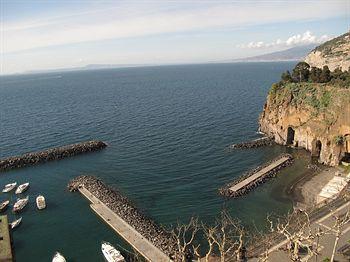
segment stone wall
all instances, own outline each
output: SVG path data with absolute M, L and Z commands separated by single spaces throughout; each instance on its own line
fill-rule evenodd
M 9 158 L 0 159 L 0 171 L 6 171 L 12 169 L 25 167 L 50 161 L 57 160 L 77 155 L 94 151 L 100 150 L 106 147 L 108 145 L 101 141 L 88 141 L 54 148 L 42 151 L 29 153 L 18 156 L 8 157 Z

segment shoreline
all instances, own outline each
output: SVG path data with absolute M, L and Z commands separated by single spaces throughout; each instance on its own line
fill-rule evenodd
M 334 177 L 336 172 L 341 170 L 337 167 L 326 166 L 319 164 L 315 165 L 309 165 L 308 169 L 299 178 L 294 180 L 290 185 L 288 185 L 286 194 L 289 196 L 293 204 L 293 208 L 300 208 L 304 209 L 313 207 L 317 204 L 316 200 L 318 195 L 321 191 L 324 186 Z
M 295 179 L 287 186 L 286 191 L 286 195 L 290 198 L 293 203 L 293 206 L 297 206 L 299 202 L 300 203 L 304 203 L 306 199 L 305 198 L 302 193 L 302 189 L 305 185 L 310 180 L 317 175 L 318 171 L 314 169 L 310 168 L 307 168 L 303 174 L 299 177 Z M 320 168 L 324 168 L 323 166 Z

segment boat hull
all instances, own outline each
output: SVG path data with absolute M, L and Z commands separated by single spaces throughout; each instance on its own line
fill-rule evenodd
M 20 194 L 26 191 L 29 187 L 29 183 L 26 183 L 21 185 L 16 189 L 15 194 Z
M 42 196 L 38 196 L 36 199 L 36 204 L 38 209 L 41 210 L 46 208 L 46 201 L 44 197 Z

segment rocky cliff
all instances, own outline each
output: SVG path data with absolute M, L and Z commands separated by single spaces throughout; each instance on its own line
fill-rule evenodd
M 299 74 L 305 74 L 306 79 L 302 81 L 292 77 L 288 78 L 285 76 L 279 83 L 273 84 L 269 93 L 262 113 L 259 120 L 260 130 L 275 140 L 277 144 L 287 145 L 304 148 L 310 151 L 321 163 L 334 166 L 339 164 L 340 161 L 350 161 L 350 71 L 332 73 L 327 83 L 313 82 L 312 78 L 308 78 L 308 70 L 303 69 Z M 311 66 L 315 66 L 317 61 L 312 60 L 316 52 L 321 52 L 320 58 L 317 62 L 317 66 L 320 67 L 327 65 L 331 68 L 336 68 L 340 65 L 346 65 L 349 61 L 349 57 L 344 55 L 330 58 L 322 50 L 327 49 L 328 54 L 333 54 L 341 50 L 349 49 L 349 42 L 345 43 L 338 39 L 349 39 L 348 33 L 316 48 L 308 57 L 307 61 L 311 63 Z M 297 67 L 293 71 L 293 75 Z
M 260 130 L 275 139 L 276 143 L 284 145 L 289 145 L 304 148 L 310 151 L 314 156 L 319 157 L 319 162 L 329 165 L 338 165 L 342 158 L 349 158 L 350 148 L 350 89 L 340 89 L 324 84 L 290 83 L 277 89 L 271 89 L 264 107 L 264 110 L 260 117 Z
M 305 58 L 305 62 L 306 62 L 311 66 L 321 68 L 325 65 L 327 65 L 331 71 L 335 70 L 337 68 L 342 68 L 342 70 L 347 70 L 350 66 L 350 32 L 342 35 L 338 37 L 326 42 L 312 50 L 309 55 Z

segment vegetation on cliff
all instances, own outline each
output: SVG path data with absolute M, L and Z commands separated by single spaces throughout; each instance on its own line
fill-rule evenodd
M 336 70 L 331 73 L 326 65 L 323 70 L 316 68 L 310 68 L 308 64 L 304 62 L 301 62 L 296 65 L 291 74 L 288 71 L 283 73 L 279 82 L 272 85 L 269 94 L 275 105 L 287 102 L 293 106 L 300 107 L 302 106 L 310 108 L 313 116 L 323 113 L 325 117 L 325 121 L 331 124 L 335 120 L 336 115 L 331 114 L 333 110 L 328 110 L 332 107 L 343 104 L 345 102 L 350 101 L 350 93 L 343 89 L 350 89 L 350 70 L 346 71 Z M 315 78 L 315 70 L 318 72 Z
M 281 74 L 281 79 L 278 83 L 274 84 L 273 88 L 277 88 L 274 85 L 281 86 L 285 85 L 287 83 L 328 83 L 336 87 L 345 88 L 350 88 L 350 67 L 347 71 L 343 71 L 338 68 L 331 72 L 326 64 L 322 69 L 315 67 L 310 67 L 310 65 L 305 62 L 299 62 L 294 68 L 291 73 L 287 71 Z
M 334 51 L 334 46 L 340 46 L 348 44 L 350 34 L 349 32 L 342 35 L 332 39 L 316 47 L 313 51 L 319 51 L 323 53 L 325 55 L 323 56 L 328 56 L 332 54 L 333 54 L 336 56 L 338 56 L 347 55 L 345 51 L 343 50 L 338 50 Z
M 326 64 L 332 72 L 333 71 L 338 68 L 340 69 L 347 70 L 350 66 L 350 33 L 348 32 L 340 36 L 330 40 L 324 43 L 317 47 L 309 53 L 305 60 L 310 66 L 315 67 L 322 69 Z
M 294 106 L 306 106 L 311 108 L 314 116 L 322 112 L 328 115 L 329 106 L 335 106 L 342 103 L 342 100 L 350 101 L 350 93 L 343 89 L 350 89 L 350 70 L 346 71 L 336 70 L 331 73 L 326 65 L 323 70 L 320 69 L 310 68 L 308 64 L 304 62 L 300 62 L 294 67 L 292 75 L 288 71 L 283 73 L 279 82 L 272 85 L 269 93 L 270 97 L 277 106 L 287 101 L 287 102 Z M 326 117 L 326 121 L 330 121 L 330 125 L 336 116 L 331 116 L 331 118 Z M 318 73 L 314 74 L 316 70 Z

